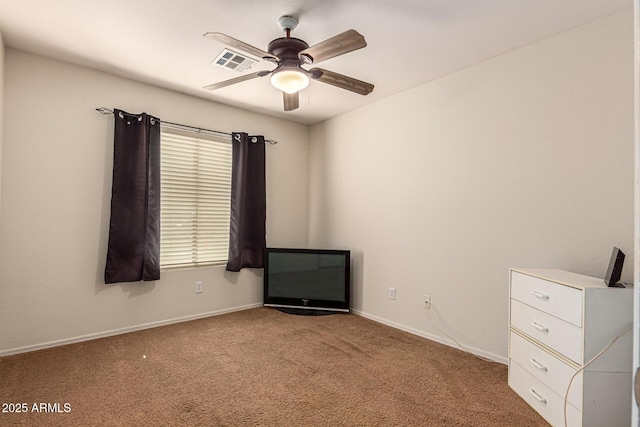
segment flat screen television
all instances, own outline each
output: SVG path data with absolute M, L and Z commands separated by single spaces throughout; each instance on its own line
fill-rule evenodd
M 301 314 L 336 312 L 350 312 L 350 250 L 344 250 L 276 248 L 266 248 L 264 260 L 264 306 L 280 308 L 285 311 Z

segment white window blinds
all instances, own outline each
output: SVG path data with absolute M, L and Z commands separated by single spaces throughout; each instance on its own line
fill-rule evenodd
M 163 128 L 161 135 L 161 268 L 188 267 L 226 263 L 228 252 L 230 209 L 232 146 L 230 141 L 211 136 Z

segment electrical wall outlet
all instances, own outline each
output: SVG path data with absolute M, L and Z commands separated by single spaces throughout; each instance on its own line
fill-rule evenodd
M 388 298 L 392 300 L 395 300 L 396 298 L 396 288 L 392 287 L 391 286 L 388 290 Z
M 203 291 L 203 285 L 202 281 L 196 281 L 195 284 L 195 293 L 202 293 Z
M 423 295 L 423 307 L 426 309 L 430 309 L 431 307 L 431 297 L 428 295 Z

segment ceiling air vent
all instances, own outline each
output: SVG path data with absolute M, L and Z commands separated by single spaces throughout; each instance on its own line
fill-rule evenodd
M 252 67 L 258 60 L 249 57 L 230 50 L 225 48 L 212 62 L 214 64 L 221 67 L 237 71 L 238 72 L 242 72 Z

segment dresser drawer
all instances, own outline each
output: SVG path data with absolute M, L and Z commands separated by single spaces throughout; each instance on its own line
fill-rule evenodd
M 582 329 L 570 323 L 550 315 L 547 313 L 529 306 L 515 299 L 511 299 L 510 318 L 511 325 L 519 330 L 579 364 L 583 364 L 582 357 Z
M 565 403 L 564 398 L 557 394 L 529 373 L 515 361 L 510 360 L 509 365 L 509 386 L 553 426 L 564 426 Z M 570 403 L 566 403 L 567 423 L 567 427 L 572 427 L 581 426 L 581 412 Z
M 576 369 L 567 364 L 538 346 L 512 331 L 510 333 L 510 359 L 516 362 L 530 374 L 550 388 L 559 395 L 564 397 L 572 377 L 576 374 Z M 571 391 L 568 398 L 570 403 L 580 410 L 582 406 L 582 372 L 573 379 L 571 386 Z
M 511 297 L 524 303 L 564 320 L 577 326 L 582 326 L 582 302 L 583 294 L 582 290 L 552 282 L 532 276 L 520 273 L 516 271 L 511 271 Z

